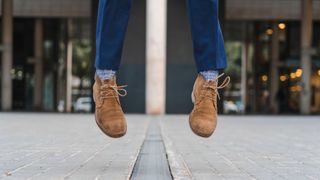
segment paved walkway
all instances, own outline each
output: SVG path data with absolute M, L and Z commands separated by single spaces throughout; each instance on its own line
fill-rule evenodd
M 130 176 L 136 159 L 145 136 L 148 125 L 148 119 L 137 116 L 130 116 L 128 123 L 129 131 L 126 137 L 119 139 L 114 139 L 108 138 L 102 134 L 96 125 L 92 115 L 86 115 L 28 114 L 0 114 L 0 179 L 37 179 L 41 180 L 68 179 L 80 180 L 107 179 L 113 180 L 128 179 Z
M 96 126 L 92 115 L 33 114 L 11 113 L 0 113 L 0 179 L 10 180 L 29 179 L 49 180 L 54 179 L 73 179 L 77 180 L 98 179 L 116 180 L 129 179 L 132 175 L 136 161 L 145 151 L 141 152 L 141 146 L 151 139 L 146 138 L 149 121 L 160 119 L 160 125 L 161 133 L 168 159 L 165 163 L 169 163 L 171 175 L 176 179 L 197 179 L 201 180 L 228 179 L 302 179 L 320 179 L 320 117 L 286 116 L 272 116 L 268 117 L 260 116 L 222 116 L 217 130 L 213 138 L 205 139 L 196 137 L 188 128 L 188 116 L 167 116 L 154 118 L 149 116 L 133 115 L 128 115 L 128 134 L 122 139 L 111 139 L 104 136 Z M 161 141 L 158 135 L 153 140 Z
M 320 179 L 320 117 L 310 117 L 296 116 L 288 117 L 282 116 L 278 117 L 274 116 L 266 117 L 260 116 L 246 116 L 222 117 L 215 135 L 211 138 L 205 139 L 194 136 L 185 121 L 186 117 L 176 116 L 164 118 L 161 124 L 162 130 L 167 148 L 168 155 L 172 162 L 171 164 L 178 164 L 176 171 L 179 178 L 179 171 L 183 176 L 187 171 L 194 179 L 205 180 L 222 179 L 233 180 L 263 179 L 267 180 L 284 179 L 293 180 Z M 187 169 L 183 168 L 184 164 Z

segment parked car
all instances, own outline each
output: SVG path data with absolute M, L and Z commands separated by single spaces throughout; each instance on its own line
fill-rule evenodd
M 227 114 L 235 114 L 239 113 L 239 109 L 237 105 L 232 101 L 224 101 L 224 113 Z
M 245 109 L 243 103 L 240 101 L 235 101 L 237 102 L 231 101 L 224 101 L 224 113 L 227 114 L 243 114 Z
M 74 111 L 77 112 L 91 112 L 92 108 L 92 101 L 91 97 L 79 97 L 75 103 L 74 106 Z
M 64 112 L 65 110 L 65 104 L 63 100 L 60 100 L 57 107 L 58 112 Z

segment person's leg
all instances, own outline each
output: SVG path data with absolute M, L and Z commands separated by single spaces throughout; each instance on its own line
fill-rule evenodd
M 115 75 L 115 73 L 119 68 L 122 52 L 124 40 L 129 18 L 132 2 L 132 0 L 100 0 L 99 2 L 98 17 L 96 33 L 96 60 L 95 64 L 97 75 L 102 79 L 109 79 Z
M 93 94 L 95 105 L 96 105 L 95 114 L 96 123 L 105 134 L 111 137 L 117 138 L 125 135 L 127 130 L 127 126 L 124 114 L 120 103 L 119 96 L 125 96 L 127 93 L 123 86 L 118 86 L 116 83 L 115 73 L 119 68 L 123 46 L 125 34 L 127 28 L 131 6 L 131 0 L 100 0 L 99 3 L 98 17 L 96 37 L 96 64 L 95 62 L 96 71 L 95 82 L 93 86 Z
M 224 47 L 224 42 L 218 18 L 218 0 L 188 0 L 188 6 L 190 23 L 194 50 L 194 54 L 198 72 L 204 76 L 206 80 L 211 80 L 218 77 L 218 70 L 226 68 L 227 64 L 226 59 L 226 55 Z
M 210 137 L 213 133 L 217 124 L 217 98 L 219 97 L 218 90 L 228 85 L 230 78 L 226 78 L 222 84 L 218 87 L 218 80 L 221 76 L 218 71 L 227 67 L 223 38 L 218 18 L 218 0 L 188 0 L 188 5 L 194 51 L 197 68 L 199 74 L 194 85 L 192 94 L 194 105 L 194 107 L 190 115 L 189 120 L 190 126 L 193 132 L 198 135 L 204 137 Z

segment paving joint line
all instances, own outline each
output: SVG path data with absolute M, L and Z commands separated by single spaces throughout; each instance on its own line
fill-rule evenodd
M 155 120 L 151 120 L 148 128 L 146 136 L 141 148 L 132 172 L 130 179 L 135 180 L 146 180 L 155 179 L 168 180 L 172 180 L 173 178 L 168 159 L 163 139 L 162 137 L 159 123 L 160 119 L 156 118 Z

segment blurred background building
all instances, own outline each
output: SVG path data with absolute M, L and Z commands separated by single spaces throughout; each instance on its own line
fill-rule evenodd
M 320 0 L 220 0 L 220 18 L 225 38 L 225 44 L 227 51 L 229 66 L 226 72 L 232 79 L 231 85 L 223 91 L 223 113 L 272 113 L 301 114 L 320 113 Z M 1 38 L 1 71 L 0 76 L 1 110 L 35 111 L 86 112 L 92 111 L 91 88 L 93 75 L 95 30 L 96 15 L 98 0 L 1 0 L 1 26 L 0 30 Z M 166 76 L 165 87 L 167 92 L 165 96 L 165 113 L 188 113 L 192 108 L 190 97 L 196 73 L 193 57 L 190 31 L 189 27 L 185 1 L 177 0 L 167 0 L 167 23 Z M 125 44 L 121 69 L 118 76 L 119 84 L 128 84 L 129 95 L 122 100 L 126 113 L 145 113 L 147 99 L 146 90 L 150 84 L 146 83 L 146 53 L 147 5 L 146 0 L 134 0 L 133 9 Z

